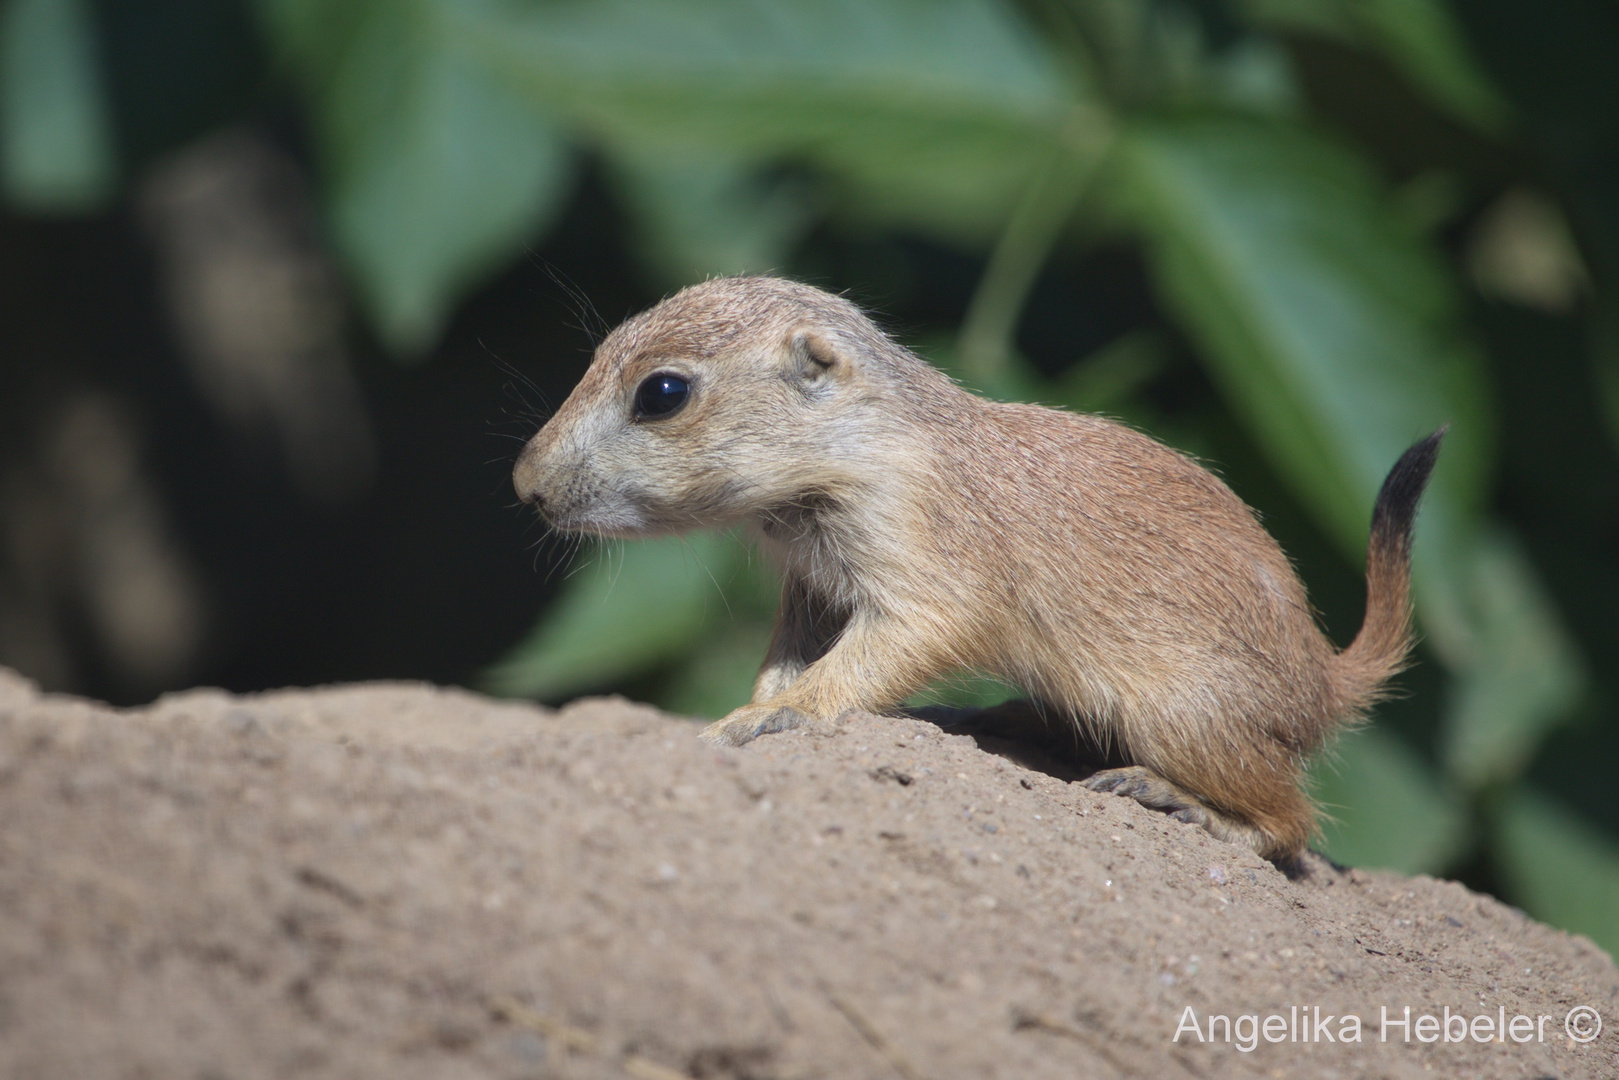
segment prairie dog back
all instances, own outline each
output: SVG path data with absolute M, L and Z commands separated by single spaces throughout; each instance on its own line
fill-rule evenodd
M 807 286 L 772 278 L 733 278 L 692 286 L 623 324 L 604 340 L 580 385 L 522 452 L 513 477 L 517 491 L 559 529 L 610 536 L 645 536 L 745 523 L 782 571 L 782 607 L 752 701 L 709 728 L 704 737 L 729 744 L 858 710 L 889 710 L 943 673 L 969 668 L 1002 677 L 1119 750 L 1132 765 L 1095 774 L 1088 785 L 1127 794 L 1282 862 L 1298 856 L 1314 829 L 1314 810 L 1300 788 L 1302 763 L 1342 725 L 1359 718 L 1402 664 L 1409 645 L 1409 535 L 1417 501 L 1437 453 L 1438 434 L 1412 448 L 1390 474 L 1374 514 L 1366 622 L 1354 645 L 1340 653 L 1320 630 L 1293 567 L 1247 507 L 1211 472 L 1145 435 L 1103 418 L 977 398 L 889 339 L 851 303 Z

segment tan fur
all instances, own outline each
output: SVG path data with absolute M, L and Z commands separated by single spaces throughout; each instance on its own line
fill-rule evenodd
M 969 668 L 1004 678 L 1089 729 L 1143 768 L 1118 771 L 1109 783 L 1279 860 L 1298 855 L 1314 829 L 1314 810 L 1299 788 L 1302 763 L 1342 724 L 1359 716 L 1402 662 L 1410 639 L 1404 551 L 1372 551 L 1367 624 L 1353 646 L 1341 654 L 1321 632 L 1294 568 L 1247 507 L 1211 472 L 1144 435 L 1104 418 L 978 398 L 893 342 L 849 302 L 801 284 L 745 277 L 694 285 L 623 324 L 604 340 L 580 385 L 522 453 L 514 474 L 517 490 L 560 529 L 609 536 L 648 536 L 702 527 L 751 526 L 784 575 L 781 610 L 753 700 L 704 733 L 730 743 L 854 710 L 889 710 L 943 673 Z M 634 420 L 633 397 L 644 378 L 667 371 L 691 381 L 686 406 L 664 420 Z

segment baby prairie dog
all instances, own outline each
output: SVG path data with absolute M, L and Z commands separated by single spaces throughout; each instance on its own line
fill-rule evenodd
M 1409 555 L 1412 520 L 1443 432 L 1412 446 L 1388 475 L 1373 512 L 1364 627 L 1342 652 L 1323 633 L 1290 562 L 1244 503 L 1204 467 L 1142 434 L 1104 418 L 979 398 L 892 341 L 851 302 L 780 278 L 718 278 L 686 289 L 620 325 L 600 345 L 581 383 L 520 454 L 514 486 L 558 530 L 608 537 L 642 537 L 747 524 L 783 574 L 782 597 L 771 643 L 750 702 L 708 728 L 703 737 L 726 745 L 859 711 L 891 710 L 940 675 L 965 669 L 988 673 L 1024 689 L 1050 714 L 1067 718 L 1134 764 L 1093 775 L 1088 786 L 1129 795 L 1282 863 L 1298 857 L 1314 830 L 1314 809 L 1300 787 L 1302 763 L 1344 724 L 1360 718 L 1403 664 L 1410 644 Z

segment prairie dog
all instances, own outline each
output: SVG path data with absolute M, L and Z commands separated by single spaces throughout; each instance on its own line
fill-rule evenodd
M 942 674 L 963 669 L 986 672 L 1022 688 L 1051 713 L 1071 719 L 1135 764 L 1091 776 L 1088 786 L 1131 796 L 1283 863 L 1297 858 L 1315 829 L 1314 808 L 1300 787 L 1302 763 L 1342 725 L 1360 718 L 1403 664 L 1410 645 L 1409 554 L 1412 521 L 1443 431 L 1415 444 L 1392 469 L 1375 504 L 1368 562 L 1366 618 L 1355 642 L 1340 652 L 1322 632 L 1291 563 L 1244 503 L 1204 467 L 1133 429 L 1100 417 L 980 398 L 894 342 L 849 301 L 792 281 L 758 277 L 713 280 L 686 289 L 623 323 L 603 340 L 578 387 L 522 451 L 513 475 L 517 492 L 560 531 L 638 538 L 704 527 L 749 526 L 783 574 L 781 607 L 752 701 L 706 729 L 703 737 L 729 745 L 858 710 L 889 710 Z

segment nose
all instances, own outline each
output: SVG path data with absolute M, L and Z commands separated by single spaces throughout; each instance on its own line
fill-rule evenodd
M 525 447 L 514 468 L 513 477 L 513 484 L 517 494 L 522 501 L 543 510 L 545 501 L 540 492 L 541 472 L 536 438 Z

